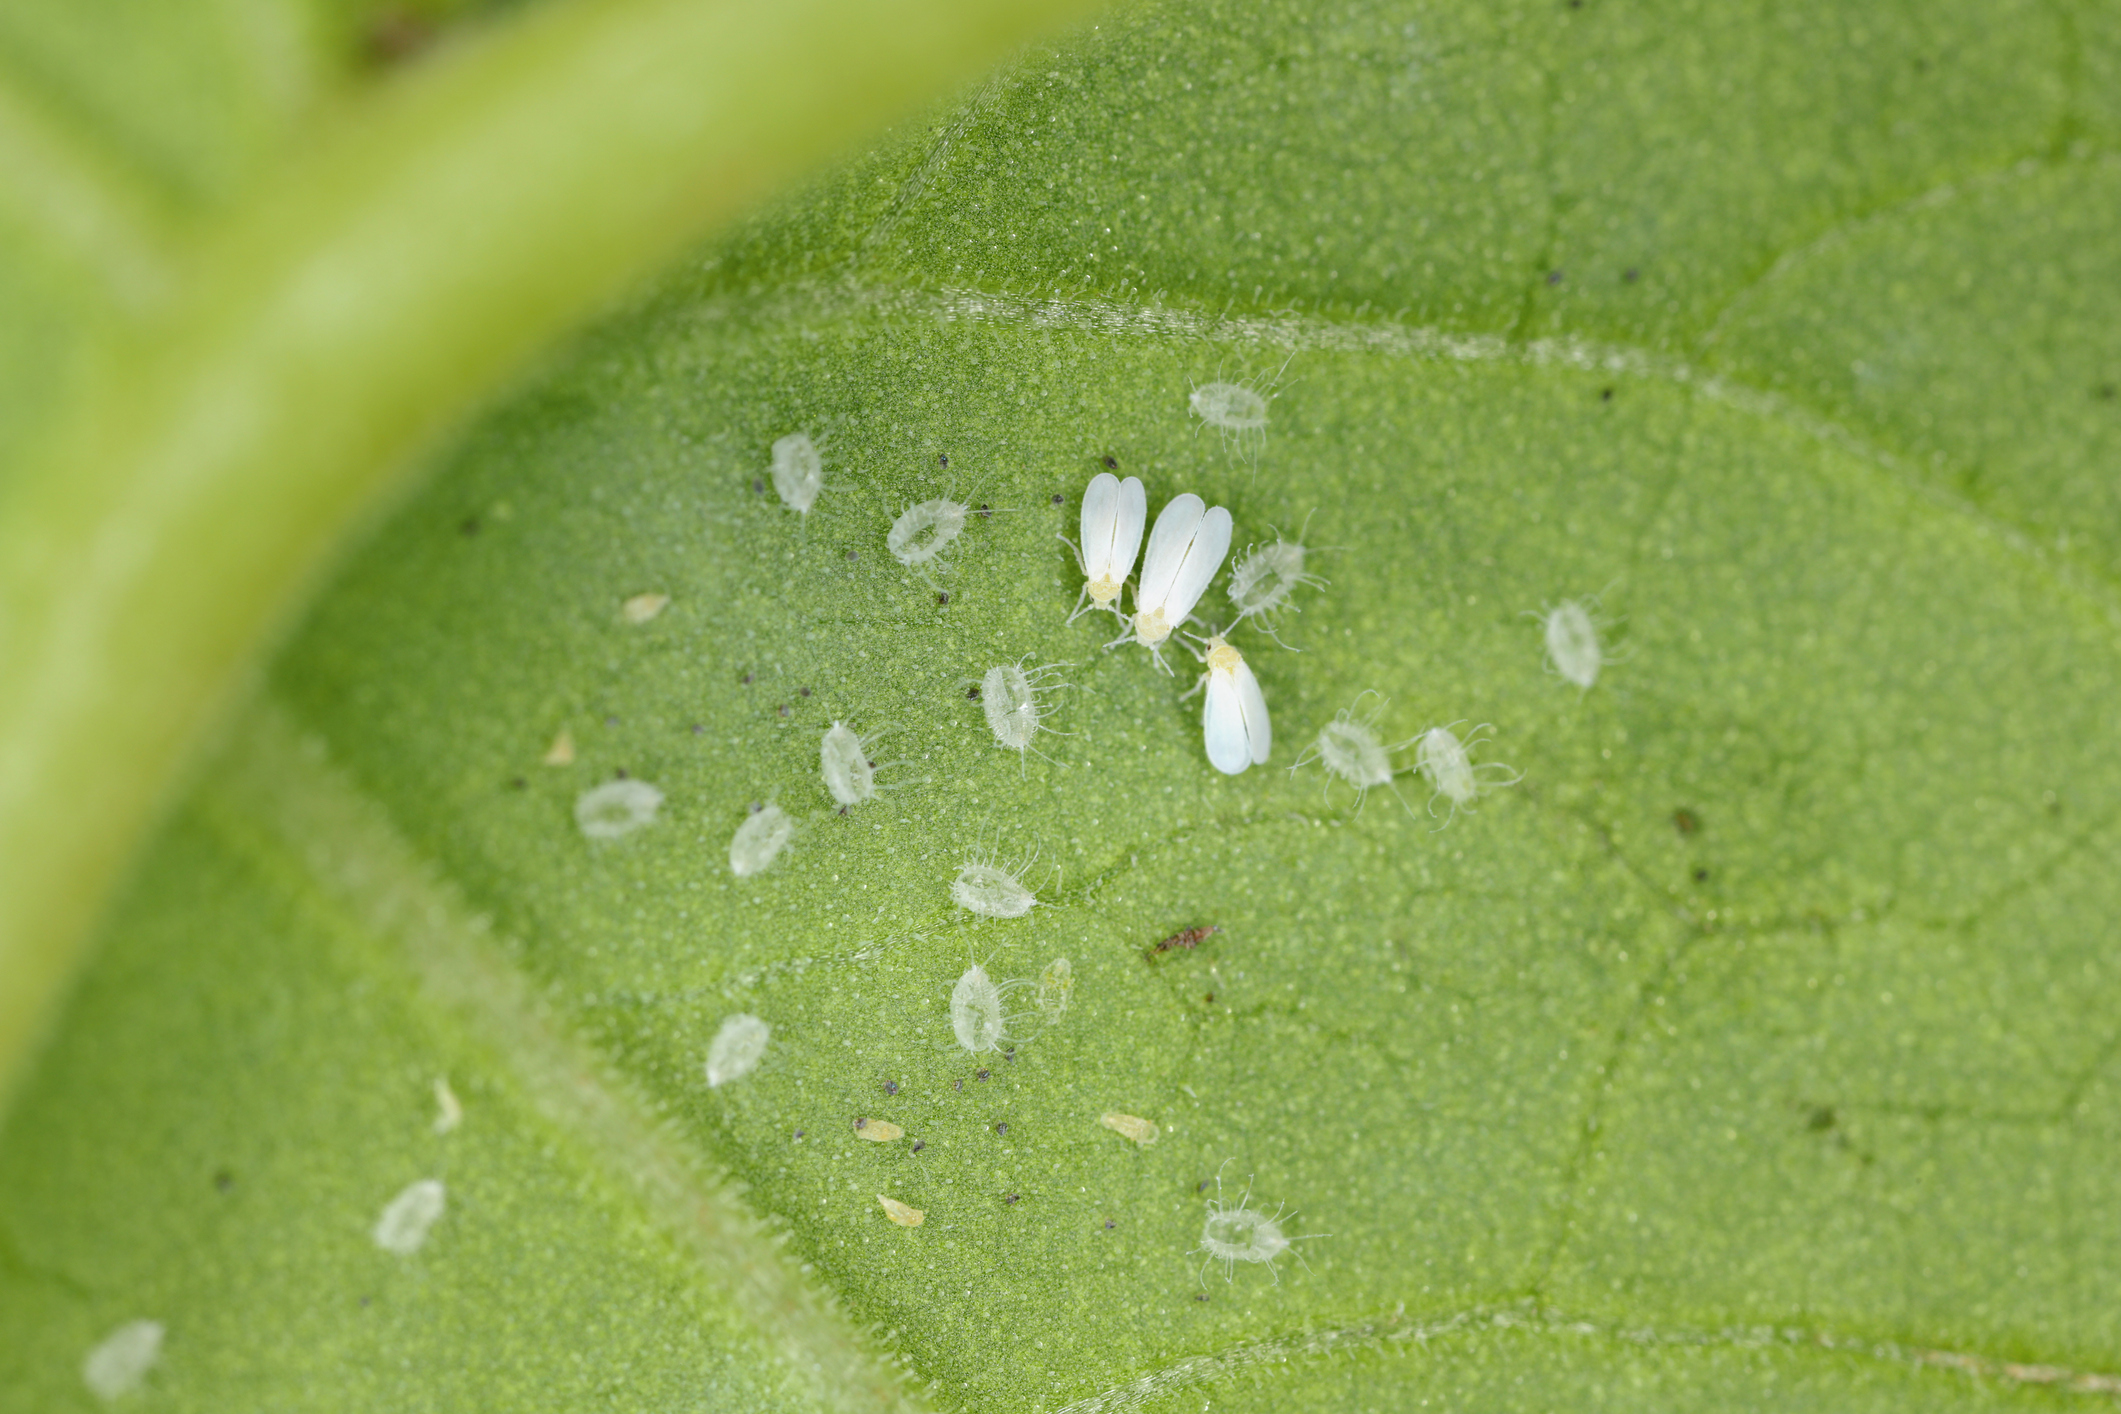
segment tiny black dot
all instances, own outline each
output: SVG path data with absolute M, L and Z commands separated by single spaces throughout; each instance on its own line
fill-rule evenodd
M 844 817 L 849 814 L 849 807 L 843 806 L 836 812 L 838 816 Z
M 1013 1062 L 1015 1051 L 1011 1049 L 1004 1052 L 1004 1057 L 1005 1061 Z
M 794 1139 L 800 1140 L 805 1137 L 805 1131 L 801 1129 L 796 1129 L 793 1134 Z
M 217 1190 L 224 1193 L 230 1191 L 234 1183 L 233 1175 L 227 1169 L 217 1170 L 213 1177 L 213 1181 Z
M 911 1151 L 915 1153 L 921 1152 L 925 1147 L 925 1140 L 916 1139 L 911 1146 Z
M 759 813 L 764 807 L 764 803 L 759 801 L 753 801 L 749 807 L 749 811 L 754 814 Z
M 2097 396 L 2104 400 L 2112 401 L 2121 395 L 2121 385 L 2109 382 L 2100 385 L 2096 390 Z
M 945 606 L 950 602 L 949 593 L 938 591 L 936 599 L 939 606 Z
M 1705 882 L 1709 876 L 1709 871 L 1705 868 L 1697 868 L 1693 873 L 1693 879 L 1697 882 Z
M 846 555 L 847 560 L 854 561 L 858 559 L 858 552 L 854 550 L 849 550 Z
M 1807 1119 L 1807 1128 L 1816 1131 L 1822 1131 L 1834 1127 L 1837 1118 L 1835 1110 L 1830 1105 L 1813 1108 Z
M 1056 493 L 1051 497 L 1051 503 L 1057 505 L 1063 504 L 1065 499 L 1062 494 Z
M 762 492 L 764 488 L 764 484 L 763 480 L 755 478 L 751 484 L 751 488 L 754 493 L 758 493 Z
M 1115 457 L 1108 455 L 1103 457 L 1103 464 L 1109 469 L 1116 470 L 1119 465 Z
M 608 727 L 618 727 L 620 719 L 617 715 L 608 715 L 604 720 L 604 725 Z
M 779 717 L 786 718 L 790 717 L 790 710 L 787 704 L 783 703 L 778 705 L 777 709 Z
M 1551 286 L 1558 285 L 1563 281 L 1564 276 L 1562 271 L 1559 270 L 1549 271 L 1545 281 Z
M 1008 1126 L 1006 1122 L 996 1122 L 993 1127 L 995 1132 L 999 1135 L 1006 1136 Z
M 857 1130 L 865 1128 L 867 1122 L 866 1117 L 858 1117 L 854 1119 L 853 1124 Z
M 755 679 L 755 674 L 748 672 L 740 679 L 741 684 L 746 685 L 750 685 Z
M 953 1089 L 956 1091 L 961 1092 L 963 1087 L 963 1082 L 961 1079 L 953 1082 Z
M 372 1299 L 369 1295 L 365 1295 L 360 1298 L 360 1305 L 365 1308 L 371 1304 Z
M 1207 1292 L 1198 1292 L 1194 1296 L 1195 1301 L 1206 1302 L 1209 1298 Z
M 969 700 L 977 701 L 981 700 L 981 687 L 976 684 L 968 687 L 966 695 Z
M 1682 808 L 1674 811 L 1672 819 L 1674 826 L 1682 836 L 1690 836 L 1698 831 L 1701 827 L 1698 817 L 1689 810 Z
M 799 690 L 799 695 L 805 698 L 812 696 L 812 691 L 809 687 L 804 687 Z
M 690 728 L 691 734 L 696 736 L 704 734 L 705 729 L 704 724 L 698 723 L 693 723 Z
M 1116 1224 L 1114 1220 L 1108 1219 L 1103 1223 L 1106 1230 L 1111 1230 L 1115 1228 Z
M 614 778 L 620 780 L 628 779 L 628 773 L 625 768 L 617 768 L 614 772 Z
M 527 788 L 527 781 L 522 777 L 515 777 L 510 781 L 511 788 L 520 790 Z
M 1020 1201 L 1020 1195 L 1016 1194 L 1008 1194 L 1005 1199 L 1005 1203 L 1012 1205 Z
M 974 1078 L 979 1081 L 984 1081 L 990 1078 L 990 1070 L 983 1068 L 977 1071 Z
M 886 1080 L 883 1084 L 883 1088 L 886 1094 L 891 1095 L 896 1095 L 899 1091 L 898 1083 L 894 1080 Z
M 1614 395 L 1614 388 L 1608 387 L 1601 390 L 1601 401 L 1611 401 Z
M 1623 277 L 1624 282 L 1633 283 L 1639 280 L 1639 271 L 1633 268 L 1629 268 L 1624 272 Z
M 947 454 L 939 454 L 939 462 L 942 467 L 948 467 L 949 461 Z
M 993 513 L 988 503 L 982 503 L 978 509 L 978 514 L 984 519 L 991 519 Z
M 1212 1004 L 1214 1000 L 1214 993 L 1209 993 L 1204 995 L 1204 1001 Z
M 470 517 L 462 521 L 459 526 L 460 534 L 467 536 L 475 536 L 481 531 L 481 523 L 477 517 Z

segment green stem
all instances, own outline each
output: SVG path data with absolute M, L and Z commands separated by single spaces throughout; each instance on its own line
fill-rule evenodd
M 520 22 L 417 70 L 217 233 L 154 324 L 108 359 L 79 426 L 12 487 L 0 516 L 0 1088 L 4 1096 L 75 962 L 104 897 L 166 791 L 173 770 L 344 531 L 427 445 L 539 351 L 707 229 L 895 115 L 1000 59 L 1011 46 L 1087 7 L 1085 0 L 720 0 L 579 0 L 531 11 Z

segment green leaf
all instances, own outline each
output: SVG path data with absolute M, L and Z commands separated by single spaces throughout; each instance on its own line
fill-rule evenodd
M 81 1357 L 125 1319 L 167 1326 L 148 1394 L 168 1405 L 1063 1408 L 2028 1409 L 2121 1388 L 2115 1024 L 2117 564 L 2118 276 L 2112 8 L 1979 4 L 1734 13 L 1590 0 L 1583 6 L 1149 6 L 1041 53 L 684 263 L 454 441 L 318 598 L 146 862 L 0 1143 L 0 1387 L 83 1406 Z M 1278 631 L 1233 630 L 1273 709 L 1273 760 L 1231 779 L 1203 760 L 1198 700 L 1076 603 L 1076 499 L 1109 457 L 1162 500 L 1189 488 L 1233 510 L 1240 543 L 1304 531 L 1318 576 Z M 1300 758 L 1323 724 L 1354 707 L 1394 743 L 1433 725 L 1485 723 L 1492 789 L 1455 815 L 1411 769 L 1362 803 Z M 1025 982 L 1065 955 L 1076 985 L 1058 1022 L 1013 990 L 1014 1047 L 974 1056 L 952 1039 L 951 989 L 970 964 Z M 1040 756 L 1000 750 L 969 690 L 990 666 L 1063 663 Z M 1545 669 L 1536 609 L 1601 593 L 1611 661 L 1587 692 Z M 1295 1239 L 1274 1267 L 1201 1265 L 1217 1183 Z M 839 812 L 818 777 L 819 738 L 838 720 L 871 735 L 883 795 Z M 1220 375 L 1274 393 L 1264 442 L 1228 443 L 1189 413 L 1188 391 Z M 948 493 L 974 510 L 941 562 L 902 567 L 884 537 L 907 504 Z M 978 921 L 950 899 L 961 863 L 1028 863 L 1029 916 Z M 653 823 L 615 840 L 584 837 L 577 800 L 621 774 L 662 792 Z M 368 1231 L 394 1193 L 434 1177 L 449 1206 L 416 1255 L 380 1252 Z M 799 428 L 825 446 L 827 490 L 801 518 L 770 489 L 769 446 Z M 798 819 L 795 842 L 762 874 L 730 873 L 729 837 L 766 800 Z M 757 1070 L 710 1088 L 707 1048 L 733 1013 L 773 1028 Z M 1160 1126 L 1145 1147 L 1099 1123 L 1111 1111 Z M 438 1076 L 463 1120 L 436 1132 Z

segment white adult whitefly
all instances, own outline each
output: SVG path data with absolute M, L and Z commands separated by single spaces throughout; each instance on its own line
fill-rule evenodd
M 706 1079 L 710 1088 L 716 1088 L 750 1074 L 757 1066 L 770 1039 L 771 1027 L 760 1018 L 747 1013 L 730 1014 L 723 1020 L 710 1045 L 705 1066 Z
M 160 1321 L 137 1319 L 119 1325 L 89 1351 L 82 1365 L 82 1381 L 95 1396 L 106 1401 L 114 1401 L 137 1390 L 159 1358 L 166 1330 Z
M 1272 732 L 1267 706 L 1255 675 L 1238 650 L 1216 635 L 1206 641 L 1204 684 L 1203 730 L 1206 753 L 1213 767 L 1227 774 L 1238 775 L 1253 765 L 1266 763 L 1271 752 Z
M 1107 472 L 1093 478 L 1084 494 L 1081 504 L 1079 562 L 1086 581 L 1070 623 L 1088 608 L 1106 609 L 1124 618 L 1118 606 L 1122 588 L 1134 566 L 1146 526 L 1146 492 L 1139 478 L 1129 477 L 1122 480 Z
M 1151 531 L 1135 593 L 1135 608 L 1128 633 L 1114 643 L 1137 642 L 1150 649 L 1162 667 L 1161 646 L 1187 619 L 1222 566 L 1231 542 L 1232 520 L 1227 508 L 1207 507 L 1199 496 L 1183 492 L 1164 507 Z

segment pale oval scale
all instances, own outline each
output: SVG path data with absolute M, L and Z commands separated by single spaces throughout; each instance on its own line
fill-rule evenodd
M 664 797 L 661 791 L 647 782 L 629 778 L 607 782 L 582 793 L 577 800 L 574 813 L 579 830 L 587 838 L 601 840 L 621 838 L 653 823 Z
M 750 1074 L 757 1066 L 770 1040 L 771 1027 L 759 1017 L 746 1013 L 737 1013 L 725 1017 L 710 1044 L 705 1069 L 707 1083 L 710 1088 L 716 1088 Z
M 769 867 L 792 838 L 795 827 L 794 821 L 775 804 L 769 803 L 745 818 L 732 836 L 728 849 L 729 864 L 733 873 L 740 878 L 754 876 Z
M 165 1334 L 163 1323 L 146 1319 L 136 1319 L 119 1325 L 89 1351 L 82 1365 L 82 1381 L 95 1396 L 106 1401 L 116 1400 L 137 1390 L 159 1358 Z
M 443 1215 L 446 1207 L 446 1195 L 443 1182 L 433 1179 L 423 1179 L 410 1184 L 385 1206 L 371 1234 L 376 1247 L 399 1256 L 413 1256 L 424 1246 L 433 1227 Z

